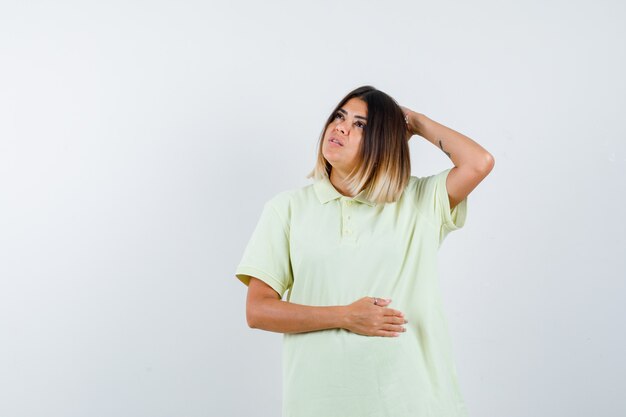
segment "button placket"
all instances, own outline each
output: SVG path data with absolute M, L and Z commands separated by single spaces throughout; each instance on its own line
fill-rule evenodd
M 350 207 L 354 205 L 352 200 L 342 199 L 343 205 L 342 204 L 343 224 L 343 228 L 342 233 L 344 237 L 349 238 L 353 238 L 353 231 L 351 225 L 350 218 L 351 220 L 350 211 Z

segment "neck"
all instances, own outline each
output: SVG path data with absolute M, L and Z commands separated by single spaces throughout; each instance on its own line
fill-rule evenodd
M 330 181 L 337 191 L 341 193 L 342 195 L 350 197 L 354 197 L 349 191 L 345 185 L 344 180 L 347 175 L 344 173 L 333 167 L 331 170 Z

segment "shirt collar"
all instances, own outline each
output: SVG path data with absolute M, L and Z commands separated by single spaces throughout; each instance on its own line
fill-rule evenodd
M 346 197 L 337 191 L 330 181 L 329 177 L 324 177 L 315 181 L 313 185 L 318 198 L 321 204 L 324 204 L 331 200 L 336 199 L 342 197 Z M 356 201 L 366 204 L 370 206 L 375 206 L 375 202 L 372 202 L 365 198 L 365 189 L 352 198 Z

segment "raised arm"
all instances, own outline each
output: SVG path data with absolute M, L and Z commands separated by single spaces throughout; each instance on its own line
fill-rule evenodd
M 421 114 L 401 106 L 406 116 L 409 138 L 415 134 L 421 136 L 439 148 L 447 155 L 455 165 L 450 171 L 447 177 L 446 184 L 451 209 L 466 198 L 490 172 L 493 168 L 495 163 L 494 157 L 480 145 L 468 137 Z
M 249 327 L 281 333 L 297 333 L 336 328 L 342 328 L 361 335 L 394 337 L 405 331 L 403 325 L 406 321 L 402 312 L 386 307 L 390 302 L 379 297 L 377 306 L 373 302 L 372 297 L 364 297 L 347 306 L 309 306 L 283 301 L 278 293 L 262 280 L 251 277 L 248 287 L 246 306 L 246 317 Z

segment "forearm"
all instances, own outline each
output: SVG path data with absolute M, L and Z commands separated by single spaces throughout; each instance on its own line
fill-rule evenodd
M 250 312 L 248 321 L 249 327 L 270 331 L 282 333 L 297 333 L 321 330 L 335 328 L 342 328 L 344 324 L 344 318 L 346 314 L 345 306 L 311 306 L 292 303 L 277 299 L 268 298 L 257 301 Z
M 470 167 L 481 170 L 489 166 L 491 162 L 492 155 L 480 145 L 468 137 L 429 118 L 421 113 L 411 112 L 409 115 L 409 125 L 413 132 L 423 137 L 439 148 L 451 159 L 455 166 L 459 167 L 463 166 Z

